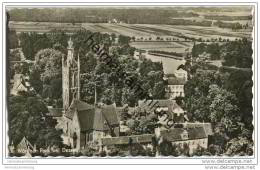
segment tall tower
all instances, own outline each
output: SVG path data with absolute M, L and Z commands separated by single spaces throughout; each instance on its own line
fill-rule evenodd
M 70 39 L 68 42 L 68 53 L 66 58 L 62 57 L 62 78 L 63 98 L 63 108 L 66 112 L 70 106 L 73 99 L 81 100 L 80 99 L 80 62 L 79 57 L 78 55 L 77 60 L 74 56 L 74 52 L 73 43 L 70 37 Z

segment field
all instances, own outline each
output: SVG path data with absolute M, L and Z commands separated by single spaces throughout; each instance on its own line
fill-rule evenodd
M 68 23 L 58 23 L 36 22 L 10 22 L 9 26 L 17 32 L 35 32 L 44 33 L 49 31 L 53 29 L 63 29 L 67 31 L 77 30 L 83 28 L 95 32 L 107 33 L 111 34 L 113 33 L 119 35 L 119 34 L 132 37 L 135 37 L 135 42 L 132 42 L 131 45 L 137 48 L 142 49 L 154 49 L 163 50 L 171 52 L 172 51 L 176 52 L 181 53 L 188 50 L 192 47 L 193 43 L 193 39 L 201 39 L 205 41 L 209 41 L 213 39 L 219 39 L 220 37 L 223 39 L 235 40 L 236 38 L 251 37 L 251 30 L 233 31 L 230 29 L 214 27 L 192 26 L 187 25 L 183 26 L 179 25 L 168 25 L 146 24 L 126 24 L 92 23 L 78 23 L 74 24 Z M 163 40 L 158 41 L 158 37 Z
M 121 34 L 132 37 L 134 36 L 137 37 L 151 38 L 155 38 L 159 36 L 166 37 L 171 37 L 175 39 L 179 39 L 181 41 L 187 38 L 205 38 L 203 39 L 210 38 L 208 39 L 215 38 L 227 38 L 231 39 L 236 38 L 249 37 L 251 33 L 251 30 L 233 31 L 230 29 L 214 27 L 192 26 L 187 25 L 183 26 L 179 25 L 168 25 L 146 24 L 117 24 L 101 23 L 97 24 L 91 23 L 78 23 L 74 24 L 68 23 L 57 23 L 35 22 L 10 22 L 9 27 L 19 32 L 39 32 L 41 33 L 50 31 L 52 29 L 76 30 L 82 28 L 92 31 L 96 32 Z
M 161 57 L 152 55 L 150 55 L 146 53 L 145 56 L 146 58 L 150 59 L 154 62 L 162 62 L 163 66 L 164 73 L 167 74 L 174 74 L 174 73 L 181 64 L 185 64 L 185 60 L 179 60 L 168 58 Z
M 134 37 L 136 41 L 131 41 L 130 45 L 138 49 L 142 49 L 147 51 L 152 50 L 156 50 L 170 52 L 183 53 L 184 55 L 188 52 L 191 52 L 194 43 L 194 39 L 198 40 L 199 39 L 206 43 L 210 43 L 210 41 L 214 41 L 219 40 L 219 38 L 232 41 L 236 39 L 244 38 L 245 37 L 251 39 L 251 29 L 243 29 L 234 31 L 230 29 L 226 28 L 220 28 L 212 25 L 211 27 L 188 25 L 181 25 L 149 24 L 130 24 L 122 23 L 118 24 L 112 23 L 62 23 L 40 22 L 17 22 L 11 21 L 9 24 L 10 29 L 14 30 L 18 33 L 25 32 L 32 32 L 45 33 L 51 30 L 56 29 L 66 30 L 64 31 L 70 32 L 74 30 L 78 30 L 83 28 L 90 31 L 94 32 L 98 32 L 111 34 L 122 35 L 128 36 L 132 38 Z M 162 61 L 164 66 L 165 73 L 171 73 L 176 69 L 179 64 L 183 64 L 183 61 L 160 57 L 146 54 L 146 56 L 154 61 Z M 184 18 L 187 19 L 201 21 L 206 20 L 201 13 L 199 17 Z M 237 22 L 244 23 L 249 22 L 249 21 L 242 20 Z M 237 21 L 222 21 L 225 22 L 235 22 Z M 212 13 L 213 16 L 216 13 Z M 220 44 L 223 42 L 219 42 Z

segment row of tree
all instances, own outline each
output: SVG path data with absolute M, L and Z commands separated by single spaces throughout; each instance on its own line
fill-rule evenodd
M 240 22 L 231 23 L 227 22 L 223 22 L 218 20 L 217 22 L 214 22 L 214 26 L 215 25 L 221 28 L 229 28 L 235 31 L 235 30 L 246 29 L 249 27 L 248 23 L 243 25 L 244 24 L 238 23 Z

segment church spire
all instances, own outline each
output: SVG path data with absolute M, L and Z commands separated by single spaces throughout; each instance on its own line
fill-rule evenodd
M 67 57 L 64 62 L 64 58 L 63 57 L 62 64 L 62 77 L 63 97 L 63 107 L 65 111 L 69 108 L 73 100 L 73 99 L 80 100 L 80 64 L 79 53 L 77 58 L 76 60 L 76 56 L 74 59 L 74 49 L 72 39 L 71 41 L 71 37 L 68 42 L 68 44 L 67 51 L 68 49 Z
M 67 55 L 68 61 L 67 59 L 68 64 L 71 64 L 73 60 L 74 56 L 73 57 L 74 53 L 73 42 L 72 43 L 71 36 L 68 42 L 68 48 L 67 46 L 68 51 L 68 55 L 67 53 L 68 57 Z

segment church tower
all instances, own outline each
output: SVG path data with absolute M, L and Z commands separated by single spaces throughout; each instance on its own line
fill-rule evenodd
M 62 78 L 63 98 L 63 107 L 64 111 L 67 111 L 70 106 L 73 99 L 80 100 L 80 64 L 79 55 L 76 60 L 74 53 L 73 43 L 71 39 L 71 37 L 69 41 L 68 40 L 68 45 L 67 49 L 68 49 L 67 57 L 62 57 Z

